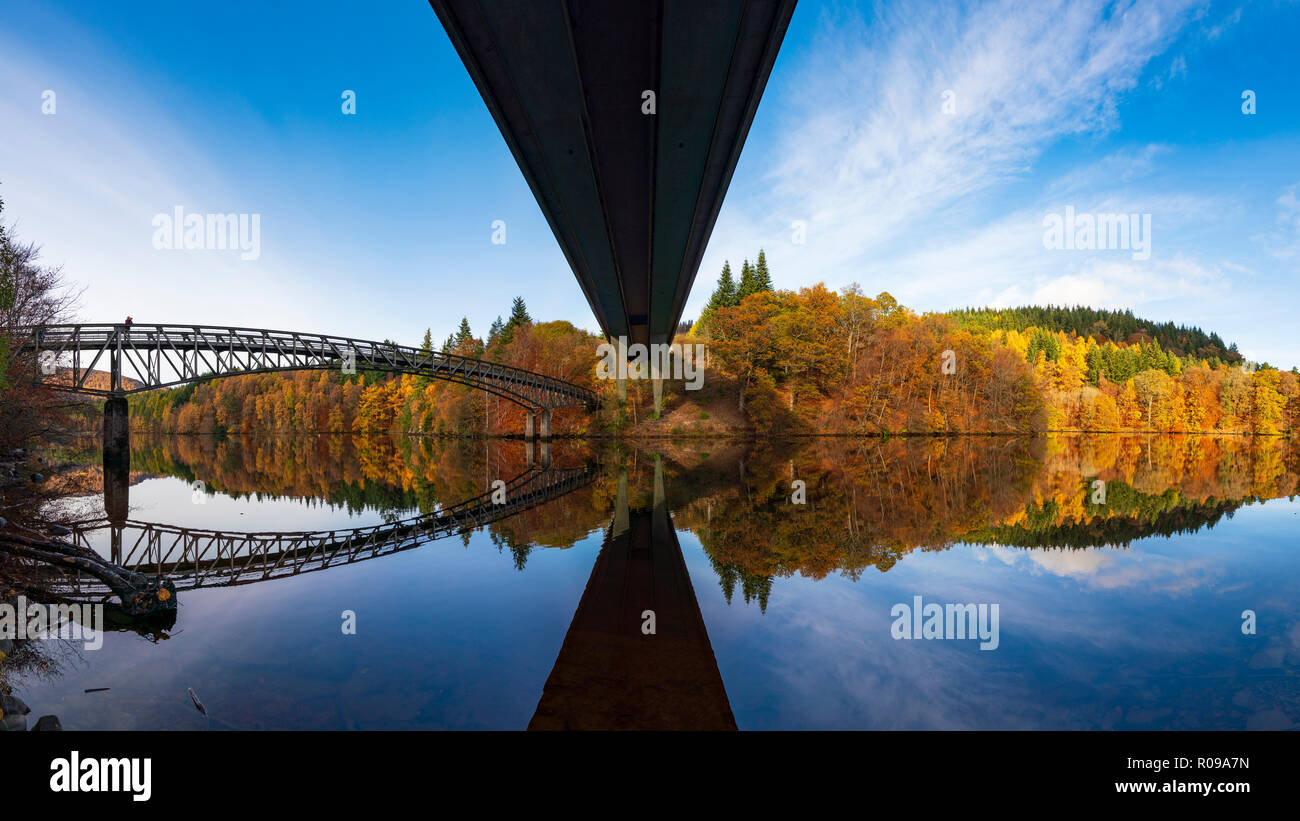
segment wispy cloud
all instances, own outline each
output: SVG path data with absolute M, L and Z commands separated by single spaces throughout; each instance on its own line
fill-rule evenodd
M 806 276 L 838 279 L 837 273 L 869 256 L 889 251 L 900 236 L 945 231 L 945 211 L 1024 174 L 1050 144 L 1072 134 L 1104 134 L 1118 126 L 1117 100 L 1135 85 L 1143 67 L 1174 38 L 1193 4 L 1182 0 L 1119 5 L 1099 2 L 994 3 L 953 8 L 922 3 L 880 6 L 878 20 L 828 19 L 826 32 L 789 86 L 791 99 L 781 112 L 785 134 L 773 156 L 767 195 L 747 209 L 739 233 L 783 236 L 790 221 L 800 219 L 808 222 L 808 244 L 787 251 Z M 943 112 L 946 92 L 951 90 L 955 113 Z

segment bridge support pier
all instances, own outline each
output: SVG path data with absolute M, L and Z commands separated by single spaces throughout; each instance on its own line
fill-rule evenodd
M 105 402 L 103 436 L 104 503 L 106 515 L 113 524 L 120 524 L 126 520 L 129 508 L 129 490 L 130 456 L 128 411 L 127 400 L 123 397 L 110 397 Z
M 549 410 L 542 410 L 537 414 L 538 420 L 539 436 L 544 440 L 549 440 L 551 436 L 551 418 Z
M 105 458 L 112 454 L 114 458 L 121 457 L 129 463 L 129 430 L 128 405 L 125 397 L 111 397 L 105 400 L 104 413 L 103 442 Z
M 535 435 L 534 422 L 535 424 L 534 415 L 531 411 L 526 411 L 525 416 L 525 439 L 531 443 Z

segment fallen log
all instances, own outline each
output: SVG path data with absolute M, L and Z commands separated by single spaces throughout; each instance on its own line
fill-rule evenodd
M 151 577 L 117 566 L 92 551 L 57 539 L 41 540 L 13 533 L 0 533 L 0 549 L 18 556 L 65 568 L 74 568 L 93 576 L 103 583 L 119 598 L 123 612 L 132 617 L 147 616 L 176 609 L 177 601 L 174 583 L 162 576 Z

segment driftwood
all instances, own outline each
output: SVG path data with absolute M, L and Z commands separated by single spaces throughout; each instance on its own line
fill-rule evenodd
M 93 576 L 105 584 L 120 599 L 123 612 L 130 616 L 147 616 L 176 609 L 177 602 L 174 584 L 162 576 L 151 577 L 115 565 L 92 551 L 56 539 L 40 540 L 13 533 L 0 533 L 0 549 L 21 557 L 32 559 L 65 568 L 74 568 Z

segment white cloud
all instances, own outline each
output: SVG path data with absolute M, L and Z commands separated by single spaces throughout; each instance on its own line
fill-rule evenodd
M 753 252 L 764 236 L 775 253 L 799 268 L 803 281 L 847 282 L 849 268 L 890 252 L 900 236 L 945 232 L 945 221 L 969 215 L 969 199 L 1025 175 L 1044 149 L 1060 138 L 1077 134 L 1104 134 L 1118 127 L 1117 103 L 1153 57 L 1161 52 L 1186 20 L 1191 3 L 1186 0 L 1120 5 L 1097 2 L 989 3 L 955 15 L 950 6 L 907 4 L 878 7 L 875 21 L 834 20 L 812 49 L 814 54 L 789 84 L 790 97 L 779 114 L 785 134 L 769 161 L 768 190 L 740 214 L 728 208 L 717 233 L 723 240 L 711 249 L 703 270 L 717 270 L 724 258 Z M 796 218 L 808 221 L 808 245 L 790 246 L 787 225 Z M 942 113 L 943 92 L 955 92 L 956 114 Z

